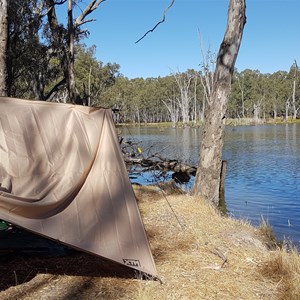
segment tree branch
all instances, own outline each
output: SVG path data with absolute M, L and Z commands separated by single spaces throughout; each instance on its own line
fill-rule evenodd
M 163 16 L 161 20 L 161 21 L 158 22 L 153 28 L 149 30 L 139 39 L 134 43 L 136 44 L 142 40 L 144 38 L 151 32 L 152 32 L 161 24 L 165 21 L 165 17 L 167 12 L 171 7 L 174 4 L 175 0 L 172 0 L 168 7 L 164 10 Z
M 96 9 L 97 9 L 102 2 L 107 1 L 105 0 L 92 0 L 87 6 L 81 14 L 77 18 L 75 22 L 74 23 L 74 27 L 76 27 L 76 28 L 81 25 L 85 23 L 89 22 L 91 21 L 84 21 L 85 18 Z
M 51 101 L 54 94 L 54 93 L 58 91 L 60 87 L 66 83 L 66 79 L 65 77 L 57 83 L 48 93 L 44 98 L 46 101 Z
M 56 5 L 60 5 L 64 4 L 67 0 L 58 0 L 53 3 Z
M 80 27 L 79 26 L 87 23 L 96 21 L 96 19 L 87 19 L 89 20 L 84 20 L 79 24 L 75 24 L 76 28 Z

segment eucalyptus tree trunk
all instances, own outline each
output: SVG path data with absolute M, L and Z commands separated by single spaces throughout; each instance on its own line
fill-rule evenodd
M 72 103 L 81 104 L 82 104 L 82 100 L 80 100 L 79 96 L 76 89 L 75 80 L 74 63 L 75 59 L 74 46 L 74 36 L 75 34 L 73 20 L 73 0 L 68 0 L 68 38 L 67 65 L 67 69 L 68 67 L 67 76 L 68 76 L 67 81 L 67 86 L 69 97 Z
M 7 76 L 6 62 L 7 44 L 8 35 L 7 18 L 7 0 L 0 0 L 0 96 L 6 96 L 7 94 L 7 88 L 6 84 Z
M 197 77 L 199 76 L 195 75 L 194 78 L 194 122 L 195 126 L 197 122 Z
M 180 108 L 182 117 L 183 124 L 189 122 L 190 118 L 190 104 L 191 100 L 190 93 L 190 87 L 192 79 L 192 76 L 188 73 L 181 73 L 177 72 L 179 73 L 173 74 L 173 75 L 178 86 L 180 93 L 180 97 L 178 100 L 178 104 Z
M 169 99 L 166 101 L 162 100 L 162 101 L 165 105 L 170 115 L 170 116 L 172 123 L 172 128 L 175 128 L 179 118 L 179 109 L 177 104 L 175 100 L 171 99 Z
M 293 86 L 292 100 L 293 114 L 293 119 L 296 119 L 297 115 L 296 102 L 295 97 L 296 99 L 295 94 L 296 86 L 296 82 L 294 79 Z
M 194 184 L 191 193 L 197 196 L 203 197 L 207 201 L 217 206 L 219 203 L 220 184 L 221 178 L 222 154 L 224 139 L 225 115 L 231 89 L 231 82 L 233 74 L 235 62 L 237 57 L 242 37 L 244 26 L 246 22 L 246 18 L 245 14 L 246 6 L 245 0 L 230 0 L 229 3 L 227 25 L 223 41 L 220 46 L 217 59 L 216 68 L 214 76 L 214 84 L 212 94 L 212 99 L 206 108 L 202 142 L 200 152 L 200 157 Z
M 293 84 L 292 101 L 293 115 L 293 119 L 296 119 L 297 117 L 298 108 L 296 108 L 296 84 L 298 77 L 298 68 L 296 60 L 294 63 L 295 69 L 294 79 Z
M 238 84 L 240 89 L 241 95 L 242 111 L 242 118 L 245 118 L 245 112 L 244 97 L 244 75 L 242 75 L 243 81 L 241 85 L 240 78 L 238 75 L 237 78 Z
M 72 0 L 64 0 L 60 1 L 50 0 L 46 0 L 48 22 L 50 29 L 53 42 L 51 46 L 59 58 L 64 76 L 64 79 L 59 83 L 60 85 L 66 82 L 70 102 L 78 104 L 84 104 L 76 89 L 74 67 L 74 40 L 81 34 L 85 33 L 88 30 L 80 29 L 82 25 L 95 20 L 85 18 L 100 6 L 99 5 L 106 0 L 92 0 L 87 4 L 85 8 L 77 18 L 73 21 L 73 6 L 77 1 Z M 59 24 L 55 9 L 56 6 L 63 4 L 68 1 L 68 20 L 67 31 Z
M 276 120 L 277 116 L 277 108 L 274 104 L 273 106 L 273 119 Z
M 204 115 L 206 104 L 206 99 L 205 95 L 203 95 L 202 106 L 202 110 L 200 112 L 200 117 L 199 115 L 201 122 L 204 122 Z
M 253 120 L 255 124 L 259 123 L 260 119 L 261 106 L 261 102 L 260 101 L 258 102 L 253 104 Z
M 289 97 L 286 101 L 285 106 L 285 121 L 288 121 L 289 116 L 289 112 L 290 102 Z

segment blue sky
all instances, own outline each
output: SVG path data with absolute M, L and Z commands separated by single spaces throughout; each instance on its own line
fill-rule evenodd
M 201 52 L 198 31 L 199 31 L 205 51 L 209 49 L 216 53 L 223 38 L 227 19 L 228 0 L 177 0 L 167 13 L 166 21 L 139 43 L 135 43 L 143 34 L 154 26 L 161 18 L 164 10 L 169 4 L 171 0 L 107 0 L 90 16 L 97 20 L 86 25 L 90 32 L 90 36 L 83 42 L 89 46 L 94 44 L 97 46 L 96 57 L 105 63 L 110 62 L 115 62 L 119 64 L 121 73 L 128 78 L 165 76 L 177 71 L 186 71 L 189 67 L 199 71 L 201 61 Z M 244 31 L 242 43 L 236 63 L 236 68 L 240 71 L 248 68 L 266 73 L 272 73 L 279 70 L 288 71 L 294 60 L 300 65 L 300 0 L 247 0 L 247 21 Z M 85 0 L 78 5 L 83 8 L 90 0 Z

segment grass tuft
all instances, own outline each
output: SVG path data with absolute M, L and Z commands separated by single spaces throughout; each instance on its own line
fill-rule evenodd
M 279 245 L 278 241 L 276 239 L 272 228 L 268 222 L 269 221 L 265 220 L 263 216 L 261 218 L 261 222 L 258 228 L 259 231 L 261 235 L 264 239 L 264 241 L 267 246 L 270 250 L 275 250 Z
M 278 250 L 271 256 L 269 260 L 264 263 L 261 269 L 261 273 L 265 279 L 266 277 L 277 284 L 278 299 L 285 299 L 296 300 L 300 299 L 300 258 L 297 249 L 293 248 L 291 252 L 287 252 L 283 250 Z

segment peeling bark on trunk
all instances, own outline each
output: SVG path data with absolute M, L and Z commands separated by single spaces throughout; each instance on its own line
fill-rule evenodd
M 7 1 L 5 0 L 0 0 L 0 96 L 7 96 L 7 87 L 6 83 L 7 77 L 6 61 L 7 43 L 8 36 L 7 21 Z
M 200 158 L 194 185 L 191 193 L 202 198 L 218 207 L 219 201 L 219 195 L 222 160 L 222 152 L 224 140 L 225 115 L 229 98 L 231 87 L 231 82 L 235 63 L 239 49 L 246 20 L 245 11 L 246 7 L 245 0 L 230 0 L 229 3 L 227 25 L 223 41 L 219 49 L 215 73 L 214 86 L 211 102 L 207 107 L 205 115 L 205 122 L 203 130 L 203 136 L 200 153 Z

